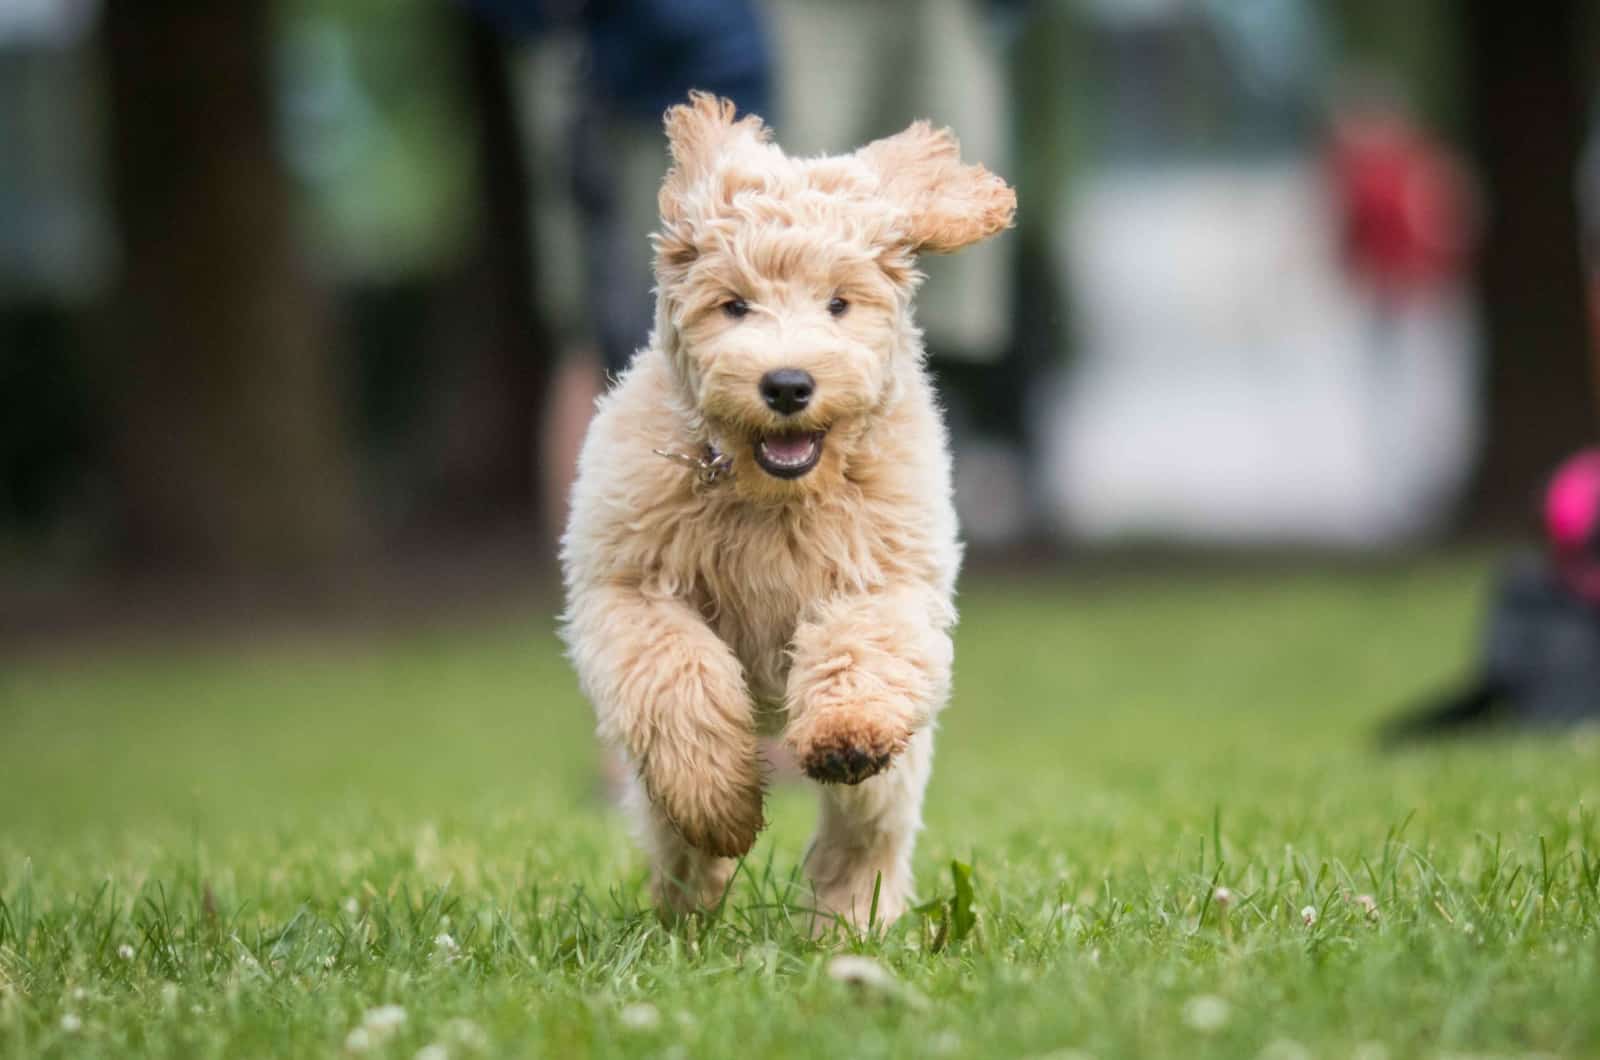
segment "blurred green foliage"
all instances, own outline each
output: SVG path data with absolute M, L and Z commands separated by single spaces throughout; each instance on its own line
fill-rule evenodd
M 463 93 L 465 50 L 460 24 L 447 7 L 422 0 L 288 0 L 280 8 L 279 70 L 286 152 L 292 169 L 306 185 L 313 222 L 305 226 L 316 251 L 341 275 L 377 282 L 435 269 L 459 256 L 473 218 L 472 127 Z

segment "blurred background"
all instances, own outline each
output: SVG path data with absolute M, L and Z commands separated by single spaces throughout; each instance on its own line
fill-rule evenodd
M 1018 229 L 973 253 L 932 263 L 920 313 L 954 426 L 959 502 L 978 565 L 1043 563 L 1128 546 L 1321 556 L 1508 538 L 1531 526 L 1544 477 L 1564 457 L 1594 440 L 1600 412 L 1600 178 L 1599 9 L 1577 0 L 1540 5 L 1368 0 L 381 0 L 0 0 L 0 636 L 19 644 L 109 623 L 144 629 L 164 617 L 439 607 L 553 589 L 554 547 L 575 451 L 594 397 L 645 336 L 650 306 L 647 235 L 665 158 L 658 115 L 693 86 L 731 95 L 795 152 L 844 151 L 924 116 L 956 129 L 968 155 L 1014 180 L 1021 200 Z
M 1596 1054 L 1596 821 L 1600 782 L 1600 448 L 1569 464 L 1545 504 L 1543 555 L 1524 567 L 1553 468 L 1595 443 L 1600 397 L 1600 4 L 1588 0 L 26 0 L 0 0 L 0 1055 L 331 1055 L 362 1009 L 403 1004 L 411 1023 L 370 1055 L 412 1055 L 445 1017 L 477 1020 L 498 1050 L 550 1054 L 884 1053 L 1045 1055 L 1431 1055 Z M 844 151 L 931 117 L 1019 190 L 1018 227 L 967 254 L 929 261 L 919 313 L 952 425 L 959 507 L 968 540 L 954 681 L 917 856 L 923 898 L 948 895 L 952 859 L 975 865 L 983 945 L 924 963 L 910 943 L 852 945 L 905 973 L 906 991 L 835 1012 L 815 953 L 768 911 L 809 903 L 798 864 L 816 811 L 809 785 L 774 783 L 765 833 L 718 933 L 657 938 L 646 926 L 646 865 L 611 807 L 619 781 L 558 641 L 555 546 L 576 451 L 596 397 L 645 338 L 663 110 L 693 87 L 730 95 L 796 152 Z M 1568 731 L 1386 755 L 1375 749 L 1504 717 Z M 1228 999 L 1237 1015 L 1221 1036 L 1174 1020 L 1189 1001 Z M 619 1003 L 659 1003 L 659 1030 L 607 1029 Z M 1219 882 L 1240 896 L 1233 920 L 1205 920 Z M 1377 924 L 1348 901 L 1361 890 L 1383 902 Z M 775 743 L 764 750 L 775 781 L 794 777 Z

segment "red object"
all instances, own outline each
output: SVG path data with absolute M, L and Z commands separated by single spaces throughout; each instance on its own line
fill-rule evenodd
M 1545 498 L 1545 524 L 1547 539 L 1561 577 L 1572 590 L 1591 602 L 1600 603 L 1600 448 L 1582 451 L 1564 463 L 1552 478 Z
M 1344 249 L 1348 263 L 1360 279 L 1387 295 L 1401 295 L 1434 288 L 1461 274 L 1473 239 L 1469 200 L 1461 169 L 1447 151 L 1396 115 L 1357 115 L 1340 120 L 1334 134 L 1331 164 L 1342 220 Z

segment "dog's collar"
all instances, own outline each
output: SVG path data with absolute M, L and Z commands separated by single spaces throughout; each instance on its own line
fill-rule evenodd
M 696 472 L 697 481 L 704 485 L 714 484 L 732 473 L 733 465 L 733 458 L 722 453 L 714 446 L 707 442 L 699 456 L 660 449 L 652 450 L 655 454 Z

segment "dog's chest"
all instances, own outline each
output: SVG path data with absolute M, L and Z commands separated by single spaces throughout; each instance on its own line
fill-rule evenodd
M 697 605 L 720 637 L 732 648 L 744 668 L 752 695 L 765 706 L 775 707 L 782 704 L 789 661 L 788 649 L 797 628 L 821 602 L 843 593 L 864 591 L 882 582 L 883 569 L 869 529 L 848 517 L 825 520 L 786 513 L 740 519 L 734 533 L 720 535 L 719 546 L 704 553 L 697 579 Z

